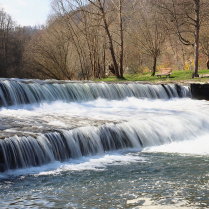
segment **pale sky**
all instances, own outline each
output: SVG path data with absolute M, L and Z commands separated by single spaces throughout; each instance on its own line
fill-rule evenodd
M 24 26 L 31 26 L 45 24 L 47 17 L 50 12 L 51 8 L 50 6 L 51 0 L 0 0 L 0 7 L 3 7 L 5 12 L 10 15 L 11 15 L 13 20 L 19 25 Z

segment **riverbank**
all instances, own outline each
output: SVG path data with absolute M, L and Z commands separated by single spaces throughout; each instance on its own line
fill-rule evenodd
M 193 78 L 192 80 L 192 71 L 187 70 L 184 71 L 173 71 L 170 77 L 171 78 L 166 78 L 166 76 L 162 76 L 162 78 L 157 78 L 157 76 L 150 76 L 151 73 L 147 73 L 141 74 L 142 73 L 134 74 L 124 74 L 125 80 L 121 79 L 116 79 L 115 76 L 110 76 L 101 80 L 97 79 L 95 81 L 114 82 L 120 82 L 139 81 L 143 83 L 155 83 L 159 84 L 174 83 L 187 84 L 198 83 L 202 84 L 209 83 L 209 77 L 203 77 Z M 208 74 L 209 72 L 209 70 L 199 70 L 199 75 Z M 158 74 L 158 73 L 159 72 L 155 73 Z

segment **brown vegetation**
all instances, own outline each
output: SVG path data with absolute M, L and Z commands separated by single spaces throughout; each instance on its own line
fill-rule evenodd
M 146 0 L 141 1 L 129 0 L 52 0 L 52 7 L 53 12 L 49 17 L 46 25 L 35 29 L 28 27 L 17 27 L 10 16 L 0 9 L 0 77 L 38 78 L 43 79 L 47 78 L 68 80 L 79 79 L 84 80 L 94 78 L 104 78 L 110 69 L 113 74 L 118 78 L 123 78 L 123 73 L 133 73 L 150 71 L 153 76 L 158 68 L 163 67 L 172 67 L 173 70 L 193 70 L 193 77 L 198 76 L 198 67 L 202 67 L 206 60 L 209 60 L 209 31 L 207 27 L 208 19 L 207 11 L 209 7 L 207 0 Z M 209 69 L 209 61 L 207 61 L 207 66 Z

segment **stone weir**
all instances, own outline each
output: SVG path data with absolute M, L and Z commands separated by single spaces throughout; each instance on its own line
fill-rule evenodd
M 43 81 L 39 80 L 17 79 L 0 79 L 0 107 L 4 106 L 5 107 L 13 105 L 30 104 L 38 103 L 43 102 L 52 102 L 57 100 L 61 100 L 67 102 L 77 101 L 75 102 L 90 101 L 99 98 L 103 98 L 111 100 L 117 99 L 123 99 L 127 97 L 147 98 L 152 99 L 169 99 L 175 97 L 188 97 L 192 96 L 192 98 L 197 99 L 204 99 L 209 100 L 209 84 L 204 83 L 178 82 L 165 83 L 161 82 L 154 83 L 146 82 L 124 82 L 110 83 L 86 81 L 81 82 L 77 81 L 71 82 L 67 81 L 45 80 Z
M 51 102 L 59 100 L 66 102 L 76 102 L 91 101 L 100 98 L 111 100 L 119 100 L 123 99 L 127 97 L 146 98 L 151 99 L 168 99 L 175 98 L 188 97 L 191 91 L 185 86 L 178 84 L 144 84 L 136 82 L 120 83 L 107 83 L 101 82 L 97 83 L 91 82 L 80 82 L 58 81 L 48 80 L 42 81 L 38 80 L 4 79 L 0 79 L 0 107 L 14 106 L 28 104 L 32 104 L 46 102 Z

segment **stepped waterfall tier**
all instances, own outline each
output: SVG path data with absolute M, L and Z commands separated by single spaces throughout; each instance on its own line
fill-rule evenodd
M 127 97 L 147 98 L 158 99 L 166 99 L 176 97 L 180 97 L 188 95 L 188 90 L 180 85 L 145 85 L 132 83 L 128 84 L 117 84 L 95 83 L 85 82 L 87 83 L 53 82 L 34 81 L 20 80 L 9 79 L 5 80 L 0 80 L 0 98 L 1 106 L 17 105 L 24 104 L 28 104 L 37 103 L 45 101 L 50 102 L 58 100 L 69 102 L 76 101 L 80 102 L 85 101 L 93 100 L 99 98 L 112 99 L 123 99 Z
M 209 124 L 209 101 L 192 99 L 189 85 L 185 86 L 178 84 L 145 84 L 134 82 L 120 83 L 55 81 L 57 80 L 0 79 L 0 200 L 0 208 L 166 208 L 209 208 L 208 190 Z
M 28 137 L 17 137 L 19 136 L 10 137 L 0 141 L 0 159 L 1 171 L 12 169 L 23 168 L 34 166 L 38 166 L 56 161 L 65 161 L 71 158 L 81 158 L 82 156 L 86 156 L 100 154 L 109 151 L 113 151 L 118 149 L 135 148 L 141 149 L 150 146 L 155 146 L 185 139 L 185 131 L 193 138 L 198 135 L 196 130 L 201 128 L 205 133 L 209 128 L 209 121 L 196 120 L 192 117 L 185 115 L 184 123 L 188 123 L 192 122 L 192 125 L 188 126 L 175 134 L 174 126 L 176 122 L 183 127 L 185 125 L 178 118 L 172 117 L 172 121 L 168 121 L 165 117 L 163 122 L 157 121 L 149 121 L 143 122 L 139 120 L 117 124 L 116 125 L 112 124 L 104 125 L 97 127 L 88 127 L 78 128 L 70 131 L 64 130 L 42 134 L 36 138 L 30 136 Z M 163 131 L 162 128 L 169 122 L 169 130 Z

